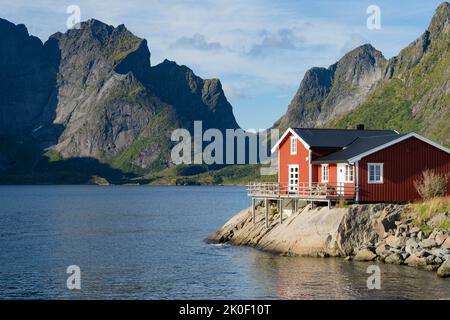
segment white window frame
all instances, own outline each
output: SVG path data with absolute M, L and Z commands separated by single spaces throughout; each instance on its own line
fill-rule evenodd
M 298 141 L 296 137 L 292 136 L 291 135 L 290 142 L 290 154 L 293 155 L 297 155 L 297 141 Z
M 384 163 L 368 163 L 367 170 L 367 178 L 368 184 L 383 184 L 384 182 Z M 375 167 L 379 166 L 380 168 L 380 180 L 371 180 L 370 175 L 370 169 L 372 166 Z M 375 177 L 375 172 L 374 174 L 374 179 Z
M 300 166 L 297 164 L 289 164 L 288 167 L 288 192 L 291 193 L 293 193 L 291 192 L 297 193 L 299 188 L 300 174 Z M 291 169 L 294 169 L 294 176 L 296 173 L 297 177 L 295 178 L 296 177 L 292 178 L 291 176 Z M 291 184 L 291 180 L 297 181 L 295 182 L 297 183 Z
M 322 164 L 321 167 L 321 181 L 325 183 L 329 182 L 329 165 L 327 164 Z M 326 176 L 324 175 L 325 169 L 324 171 L 325 167 L 327 170 L 327 179 L 323 178 Z
M 355 177 L 354 170 L 354 166 L 350 164 L 346 164 L 345 167 L 345 182 L 348 183 L 353 183 L 355 178 L 354 175 Z M 347 169 L 350 168 L 351 168 L 351 178 L 353 179 L 347 179 L 348 177 L 347 173 L 348 173 Z

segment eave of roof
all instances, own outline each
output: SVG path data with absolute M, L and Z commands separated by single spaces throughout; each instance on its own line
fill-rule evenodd
M 396 135 L 384 135 L 380 136 L 366 137 L 358 138 L 354 141 L 348 146 L 343 149 L 325 156 L 319 158 L 311 162 L 314 163 L 325 163 L 348 162 L 352 158 L 379 146 L 398 139 L 404 135 L 394 134 Z
M 342 148 L 350 144 L 359 137 L 375 136 L 382 135 L 391 135 L 398 134 L 398 132 L 391 130 L 368 130 L 346 129 L 332 129 L 310 128 L 288 128 L 282 136 L 272 148 L 270 152 L 274 153 L 290 132 L 293 135 L 304 145 L 306 149 L 325 149 Z
M 433 146 L 438 149 L 450 154 L 450 150 L 449 149 L 430 140 L 416 133 L 413 132 L 408 134 L 403 134 L 395 136 L 377 137 L 369 137 L 357 139 L 356 141 L 344 149 L 312 161 L 313 164 L 346 162 L 353 163 L 369 155 L 384 149 L 400 142 L 413 137 Z

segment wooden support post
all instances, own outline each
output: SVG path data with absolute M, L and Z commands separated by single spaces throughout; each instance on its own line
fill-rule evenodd
M 283 199 L 280 199 L 280 212 L 279 210 L 280 216 L 280 224 L 282 224 L 283 218 Z
M 255 206 L 255 202 L 256 202 L 254 198 L 252 196 L 252 218 L 254 225 L 256 222 Z
M 269 225 L 268 217 L 269 215 L 269 202 L 267 198 L 265 200 L 265 224 L 267 229 Z

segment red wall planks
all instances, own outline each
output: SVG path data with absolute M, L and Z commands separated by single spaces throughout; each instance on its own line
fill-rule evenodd
M 422 176 L 422 171 L 429 169 L 441 174 L 450 174 L 450 156 L 449 154 L 426 143 L 414 137 L 410 138 L 385 149 L 381 150 L 362 159 L 359 163 L 359 177 L 360 195 L 359 200 L 363 202 L 374 202 L 378 201 L 391 202 L 403 202 L 415 200 L 420 198 L 414 186 L 414 181 Z M 384 182 L 381 184 L 368 184 L 368 163 L 384 163 Z M 449 190 L 450 188 L 450 179 L 449 181 Z

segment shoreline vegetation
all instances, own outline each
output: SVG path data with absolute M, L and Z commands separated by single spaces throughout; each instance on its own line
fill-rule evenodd
M 251 208 L 244 209 L 232 218 L 227 223 L 208 238 L 210 243 L 227 243 L 240 246 L 248 246 L 283 255 L 292 256 L 341 257 L 347 260 L 368 261 L 378 261 L 390 264 L 403 265 L 436 272 L 439 277 L 450 277 L 450 197 L 443 197 L 410 204 L 359 204 L 331 207 L 317 206 L 311 209 L 306 203 L 295 212 L 289 212 L 287 208 L 282 224 L 276 204 L 270 204 L 269 227 L 265 228 L 264 213 L 264 202 L 258 203 L 256 210 L 256 220 L 253 224 Z
M 212 185 L 246 185 L 248 181 L 277 182 L 277 175 L 267 176 L 261 176 L 260 172 L 261 164 L 244 164 L 242 165 L 232 165 L 220 167 L 215 167 L 204 165 L 180 165 L 160 170 L 155 170 L 140 174 L 129 172 L 112 172 L 111 174 L 106 170 L 100 171 L 85 170 L 87 166 L 80 166 L 79 169 L 62 167 L 55 170 L 44 170 L 40 172 L 18 173 L 10 175 L 4 174 L 0 175 L 0 185 L 46 185 L 50 184 L 59 185 L 90 185 L 94 184 L 107 185 L 111 184 L 118 185 L 201 185 L 205 186 Z

